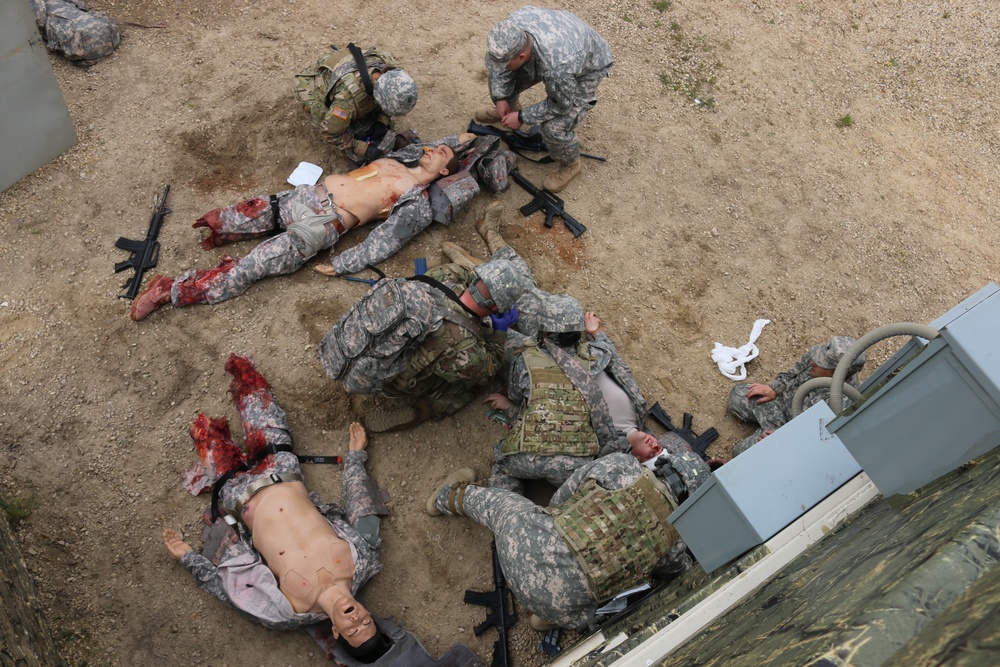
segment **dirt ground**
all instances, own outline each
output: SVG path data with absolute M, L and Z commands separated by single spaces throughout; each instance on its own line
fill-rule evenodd
M 112 245 L 119 236 L 143 237 L 153 199 L 170 182 L 172 211 L 162 228 L 159 272 L 214 267 L 225 251 L 203 252 L 191 224 L 201 213 L 236 199 L 279 190 L 299 160 L 345 171 L 347 162 L 322 143 L 291 96 L 292 76 L 331 44 L 377 43 L 401 58 L 420 86 L 419 106 L 400 123 L 430 139 L 461 130 L 487 95 L 482 60 L 487 29 L 520 4 L 507 0 L 488 2 L 297 0 L 93 0 L 92 5 L 117 19 L 163 28 L 128 27 L 115 55 L 87 71 L 53 58 L 54 68 L 81 141 L 70 151 L 0 195 L 0 368 L 0 479 L 4 493 L 41 501 L 17 534 L 66 657 L 73 665 L 246 665 L 323 664 L 324 659 L 306 633 L 270 633 L 197 590 L 186 570 L 169 559 L 158 539 L 162 526 L 176 526 L 197 544 L 205 498 L 186 495 L 178 477 L 196 461 L 187 429 L 196 412 L 234 417 L 222 364 L 230 351 L 251 357 L 275 388 L 301 453 L 334 454 L 347 447 L 346 424 L 363 416 L 372 400 L 347 396 L 323 375 L 317 354 L 318 341 L 365 286 L 322 276 L 308 267 L 292 276 L 263 281 L 238 298 L 217 306 L 162 310 L 139 324 L 130 321 L 113 264 L 126 256 Z M 766 382 L 814 342 L 899 321 L 928 322 L 1000 274 L 1000 178 L 999 7 L 989 0 L 732 0 L 580 0 L 565 3 L 608 38 L 617 62 L 580 134 L 585 151 L 609 157 L 606 164 L 590 163 L 563 195 L 569 210 L 590 229 L 580 240 L 516 212 L 529 198 L 516 187 L 498 197 L 508 208 L 505 232 L 548 290 L 569 292 L 598 312 L 652 401 L 659 400 L 674 418 L 692 412 L 698 432 L 714 424 L 722 435 L 710 451 L 722 457 L 748 429 L 725 414 L 728 381 L 709 359 L 713 341 L 741 346 L 756 319 L 769 317 L 749 379 Z M 484 610 L 462 604 L 463 590 L 489 588 L 489 534 L 465 519 L 426 517 L 422 502 L 448 470 L 467 464 L 486 474 L 492 445 L 502 433 L 478 405 L 409 433 L 372 437 L 369 470 L 392 497 L 392 518 L 383 526 L 385 569 L 363 591 L 371 607 L 411 628 L 434 656 L 462 641 L 488 660 L 494 635 L 473 636 Z M 440 243 L 450 240 L 485 251 L 472 223 L 492 200 L 484 195 L 452 226 L 435 225 L 382 267 L 389 275 L 409 275 L 417 257 L 441 262 Z M 324 497 L 340 498 L 340 470 L 311 465 L 306 482 Z M 521 622 L 515 643 L 515 663 L 520 667 L 541 664 L 536 638 Z M 524 163 L 521 171 L 539 183 L 545 168 Z M 883 360 L 901 340 L 871 353 Z M 224 249 L 242 255 L 251 245 Z

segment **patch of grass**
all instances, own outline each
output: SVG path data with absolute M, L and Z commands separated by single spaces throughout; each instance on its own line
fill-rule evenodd
M 653 8 L 662 13 L 672 8 L 672 0 L 660 0 L 652 2 Z
M 627 14 L 626 14 L 624 15 L 623 16 L 623 20 L 626 22 L 630 23 L 634 20 Z
M 0 494 L 0 514 L 4 517 L 11 527 L 15 527 L 21 522 L 29 518 L 34 511 L 40 506 L 40 499 L 33 493 L 26 496 L 14 497 L 7 496 L 6 494 Z
M 852 116 L 848 113 L 838 118 L 835 122 L 835 126 L 839 128 L 844 128 L 851 127 L 854 123 Z

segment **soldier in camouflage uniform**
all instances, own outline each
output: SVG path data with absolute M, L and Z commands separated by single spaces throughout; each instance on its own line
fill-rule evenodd
M 531 626 L 539 630 L 551 625 L 580 630 L 596 627 L 595 610 L 618 593 L 642 583 L 669 555 L 680 537 L 666 519 L 679 503 L 671 490 L 632 455 L 617 453 L 599 458 L 577 469 L 556 491 L 549 507 L 542 507 L 509 490 L 474 485 L 475 472 L 468 468 L 452 473 L 426 503 L 429 515 L 465 515 L 493 531 L 501 568 L 512 591 L 533 615 Z
M 209 212 L 194 223 L 193 227 L 206 227 L 212 232 L 201 244 L 207 250 L 223 244 L 257 238 L 280 231 L 239 260 L 227 256 L 215 269 L 189 271 L 174 279 L 157 275 L 131 305 L 130 318 L 138 322 L 167 302 L 179 307 L 202 303 L 215 304 L 242 294 L 252 283 L 264 277 L 292 273 L 322 249 L 331 248 L 345 231 L 375 221 L 384 220 L 362 243 L 340 254 L 331 254 L 331 266 L 322 269 L 331 276 L 354 272 L 386 260 L 436 218 L 428 186 L 451 173 L 464 179 L 455 185 L 467 190 L 466 181 L 479 188 L 471 174 L 452 173 L 460 169 L 454 150 L 475 138 L 469 133 L 422 146 L 412 145 L 347 174 L 329 176 L 318 186 L 301 186 L 274 195 L 258 197 Z
M 599 456 L 631 450 L 631 439 L 642 437 L 641 427 L 649 410 L 631 370 L 620 356 L 594 313 L 585 312 L 577 299 L 563 295 L 546 295 L 537 314 L 541 332 L 536 340 L 515 332 L 508 332 L 506 346 L 509 360 L 506 392 L 489 394 L 485 402 L 495 410 L 505 410 L 507 422 L 514 424 L 511 433 L 495 447 L 496 462 L 491 472 L 488 485 L 519 492 L 523 490 L 522 479 L 544 479 L 558 487 L 578 468 Z
M 120 43 L 121 35 L 117 24 L 107 16 L 99 12 L 89 10 L 83 0 L 30 0 L 36 23 L 49 51 L 60 53 L 74 64 L 83 67 L 90 67 L 111 54 Z
M 549 153 L 560 167 L 543 181 L 543 187 L 552 192 L 560 192 L 581 171 L 579 142 L 574 130 L 597 101 L 597 88 L 610 71 L 613 61 L 609 45 L 592 27 L 570 12 L 525 6 L 493 26 L 488 35 L 485 61 L 493 105 L 476 110 L 474 117 L 480 123 L 502 123 L 515 131 L 523 124 L 538 125 Z M 545 85 L 546 99 L 522 109 L 519 102 L 520 93 L 540 82 Z
M 470 269 L 457 264 L 445 264 L 429 270 L 426 275 L 451 290 L 462 304 L 445 297 L 437 298 L 438 306 L 451 312 L 435 328 L 410 350 L 406 351 L 407 367 L 398 375 L 386 383 L 383 393 L 387 396 L 407 400 L 372 410 L 366 420 L 368 427 L 376 433 L 413 427 L 430 419 L 437 419 L 454 413 L 473 399 L 478 392 L 498 371 L 503 359 L 503 335 L 494 327 L 499 315 L 511 309 L 517 299 L 530 286 L 516 263 L 497 258 Z M 471 325 L 459 324 L 458 318 L 468 321 Z
M 190 570 L 198 586 L 271 629 L 286 630 L 332 620 L 332 633 L 356 647 L 373 637 L 376 629 L 370 614 L 353 598 L 360 587 L 383 568 L 378 556 L 378 516 L 386 511 L 365 469 L 367 439 L 363 427 L 356 422 L 350 426 L 350 445 L 343 464 L 344 507 L 323 503 L 304 486 L 297 456 L 290 451 L 291 439 L 283 410 L 277 405 L 269 385 L 247 359 L 231 355 L 225 369 L 234 376 L 230 390 L 245 433 L 246 454 L 231 439 L 227 420 L 198 415 L 190 431 L 202 462 L 186 476 L 186 487 L 196 494 L 221 479 L 221 507 L 237 526 L 237 535 L 224 550 L 217 565 L 191 548 L 174 529 L 164 529 L 162 538 L 169 554 Z
M 733 456 L 737 455 L 748 449 L 761 439 L 786 423 L 791 417 L 791 406 L 796 391 L 808 380 L 819 377 L 832 377 L 834 370 L 845 352 L 856 340 L 848 336 L 835 336 L 825 343 L 812 346 L 793 367 L 778 374 L 769 385 L 753 383 L 736 385 L 731 391 L 728 404 L 729 409 L 737 418 L 760 426 L 751 435 L 736 443 L 733 448 Z M 855 361 L 848 373 L 847 383 L 856 388 L 859 380 L 858 374 L 864 365 L 866 357 L 863 352 Z M 826 388 L 809 393 L 803 404 L 804 409 L 829 399 L 829 392 Z
M 391 127 L 391 117 L 405 115 L 414 108 L 417 100 L 417 85 L 388 52 L 373 47 L 364 53 L 364 60 L 372 85 L 372 94 L 368 93 L 353 55 L 332 52 L 321 57 L 313 68 L 295 76 L 295 96 L 310 114 L 313 124 L 319 128 L 329 142 L 344 152 L 347 157 L 359 164 L 367 164 L 410 142 L 405 135 L 397 134 Z

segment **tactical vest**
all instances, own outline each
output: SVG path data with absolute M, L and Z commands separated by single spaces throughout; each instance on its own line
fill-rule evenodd
M 510 436 L 505 439 L 500 451 L 501 455 L 525 453 L 595 457 L 600 453 L 600 445 L 592 425 L 589 407 L 585 398 L 551 357 L 538 348 L 537 344 L 531 343 L 523 348 L 521 354 L 529 374 L 529 397 Z M 584 367 L 589 369 L 590 359 L 584 343 L 577 349 L 577 357 Z
M 372 97 L 367 94 L 357 72 L 357 67 L 353 56 L 339 51 L 332 51 L 320 58 L 313 68 L 296 76 L 295 92 L 297 99 L 311 109 L 314 124 L 321 126 L 327 116 L 319 110 L 330 108 L 326 102 L 342 90 L 347 92 L 357 109 L 356 118 L 365 117 L 376 109 L 377 105 Z M 381 72 L 390 67 L 397 67 L 396 60 L 386 52 L 371 47 L 365 53 L 365 60 L 370 74 L 376 71 Z
M 553 517 L 557 532 L 566 542 L 587 577 L 592 595 L 600 603 L 623 591 L 644 583 L 657 562 L 664 557 L 679 538 L 675 528 L 666 519 L 677 506 L 666 489 L 648 469 L 644 468 L 638 481 L 627 488 L 611 491 L 605 489 L 589 478 L 570 501 L 544 510 Z
M 383 391 L 387 383 L 411 369 L 411 359 L 427 336 L 447 325 L 458 327 L 464 331 L 479 331 L 479 325 L 448 306 L 444 295 L 429 285 L 400 278 L 383 278 L 374 284 L 366 295 L 353 304 L 324 338 L 320 346 L 321 362 L 328 377 L 341 381 L 348 393 L 371 394 Z M 457 354 L 461 351 L 447 346 L 435 351 L 435 359 L 419 360 L 424 369 L 442 355 Z M 477 339 L 466 335 L 461 342 L 468 337 L 473 345 Z

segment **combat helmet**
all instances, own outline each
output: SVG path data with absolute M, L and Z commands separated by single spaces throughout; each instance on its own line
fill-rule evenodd
M 538 324 L 538 330 L 552 334 L 584 331 L 585 327 L 583 305 L 576 299 L 568 295 L 548 294 L 543 299 L 537 314 Z
M 503 259 L 495 259 L 476 266 L 474 272 L 477 277 L 482 280 L 491 295 L 489 301 L 497 308 L 498 312 L 504 312 L 510 309 L 522 294 L 532 288 L 532 284 L 524 274 L 511 261 Z M 488 309 L 488 305 L 480 304 Z
M 819 366 L 826 369 L 835 369 L 846 352 L 855 342 L 855 338 L 848 336 L 833 336 L 829 341 L 811 347 L 809 352 L 811 360 Z M 860 372 L 866 361 L 866 356 L 863 351 L 854 361 L 848 372 L 848 377 Z
M 415 106 L 417 101 L 417 87 L 415 82 L 403 69 L 395 68 L 382 73 L 373 84 L 373 97 L 381 109 L 389 116 L 401 116 L 412 110 Z

